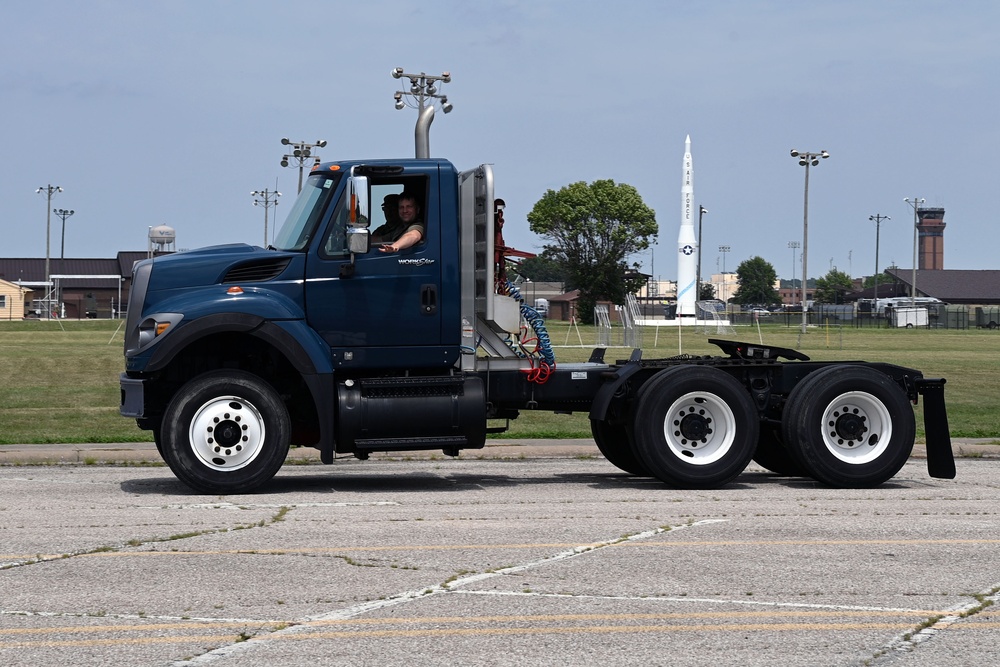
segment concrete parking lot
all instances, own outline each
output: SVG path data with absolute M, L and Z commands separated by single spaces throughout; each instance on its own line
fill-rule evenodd
M 0 665 L 406 665 L 819 665 L 982 665 L 1000 663 L 998 596 L 1000 589 L 1000 460 L 960 458 L 956 480 L 929 479 L 922 460 L 911 460 L 892 482 L 872 490 L 835 490 L 804 479 L 778 478 L 752 466 L 733 485 L 714 491 L 678 491 L 651 480 L 628 477 L 598 457 L 585 454 L 526 458 L 339 461 L 334 466 L 286 465 L 264 493 L 223 497 L 195 495 L 161 466 L 39 465 L 0 467 Z

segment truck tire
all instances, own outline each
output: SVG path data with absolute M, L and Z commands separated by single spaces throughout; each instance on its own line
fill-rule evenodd
M 695 489 L 717 488 L 735 479 L 746 467 L 755 451 L 758 435 L 758 417 L 750 396 L 739 382 L 724 372 L 713 367 L 673 367 L 660 372 L 640 388 L 630 422 L 631 435 L 637 455 L 654 476 L 672 487 Z
M 783 415 L 782 437 L 798 462 L 816 479 L 831 486 L 841 488 L 865 488 L 877 486 L 894 476 L 906 462 L 912 450 L 915 433 L 915 418 L 905 392 L 885 374 L 866 366 L 838 365 L 817 371 L 798 384 L 790 394 Z
M 652 475 L 636 455 L 628 439 L 627 431 L 624 425 L 612 424 L 605 421 L 591 419 L 591 429 L 596 445 L 603 456 L 612 464 L 625 472 L 635 476 L 651 477 Z
M 178 478 L 196 491 L 211 494 L 249 493 L 269 481 L 283 464 L 289 448 L 291 427 L 287 408 L 272 386 L 255 375 L 241 371 L 226 370 L 206 373 L 191 380 L 180 389 L 169 403 L 162 422 L 161 439 L 167 463 Z
M 753 457 L 753 461 L 767 470 L 781 476 L 809 476 L 808 472 L 798 462 L 795 457 L 785 446 L 782 439 L 780 426 L 776 426 L 768 424 L 761 424 L 757 446 Z

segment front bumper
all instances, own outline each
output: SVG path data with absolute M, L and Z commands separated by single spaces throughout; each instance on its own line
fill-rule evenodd
M 121 399 L 120 410 L 120 414 L 125 417 L 140 419 L 145 417 L 145 386 L 146 380 L 129 377 L 126 373 L 122 373 L 120 377 Z

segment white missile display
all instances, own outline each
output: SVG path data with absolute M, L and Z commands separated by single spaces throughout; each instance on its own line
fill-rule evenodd
M 693 211 L 693 163 L 691 151 L 691 140 L 689 134 L 685 141 L 683 164 L 681 195 L 681 221 L 678 238 L 677 317 L 696 317 L 696 296 L 698 243 L 695 233 Z

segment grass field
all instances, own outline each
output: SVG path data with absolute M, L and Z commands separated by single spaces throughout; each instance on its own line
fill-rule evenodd
M 120 415 L 118 377 L 123 368 L 122 335 L 117 321 L 36 321 L 0 322 L 0 444 L 107 442 L 147 441 L 151 435 Z M 816 360 L 852 360 L 883 361 L 920 369 L 926 377 L 945 377 L 950 427 L 952 436 L 1000 438 L 1000 419 L 995 415 L 1000 403 L 1000 385 L 994 376 L 1000 369 L 1000 332 L 982 330 L 866 329 L 812 328 L 803 336 L 797 328 L 767 323 L 759 328 L 737 327 L 736 334 L 725 338 L 797 348 Z M 511 424 L 511 430 L 502 437 L 590 437 L 586 414 L 562 415 L 526 412 Z M 679 354 L 714 354 L 719 350 L 706 342 L 708 337 L 689 330 L 661 329 L 654 348 L 654 329 L 642 330 L 644 358 L 656 358 Z M 586 361 L 596 339 L 595 328 L 584 326 L 570 330 L 564 322 L 549 322 L 548 326 L 558 362 Z M 609 361 L 628 357 L 629 349 L 611 348 L 605 357 Z M 922 417 L 917 409 L 918 437 L 923 434 Z M 611 339 L 620 338 L 621 330 L 616 328 Z

